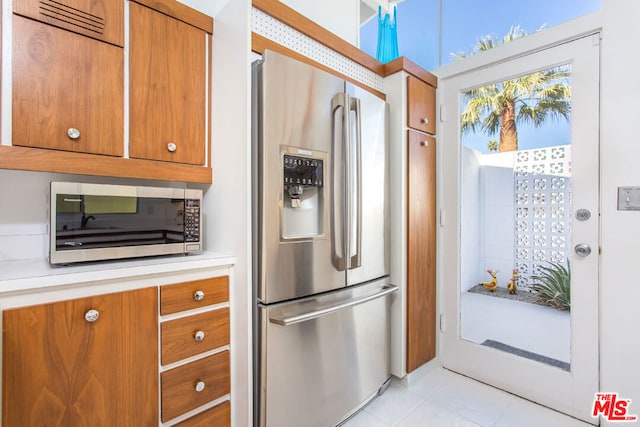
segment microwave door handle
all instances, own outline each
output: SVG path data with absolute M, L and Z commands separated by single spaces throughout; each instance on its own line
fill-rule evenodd
M 362 157 L 361 152 L 362 148 L 361 131 L 361 108 L 360 99 L 351 97 L 349 104 L 349 110 L 355 112 L 355 119 L 352 125 L 355 132 L 355 141 L 350 141 L 353 145 L 352 156 L 350 164 L 351 172 L 350 170 L 351 184 L 349 188 L 348 202 L 350 206 L 348 219 L 350 232 L 349 235 L 349 269 L 360 267 L 361 263 L 362 220 Z M 351 192 L 355 192 L 355 196 Z M 352 234 L 355 230 L 355 235 Z
M 346 257 L 347 252 L 345 235 L 346 235 L 345 225 L 344 208 L 345 203 L 344 186 L 345 173 L 344 172 L 344 147 L 345 129 L 348 129 L 345 122 L 345 112 L 347 105 L 345 93 L 339 93 L 333 96 L 331 103 L 332 119 L 331 165 L 330 196 L 331 201 L 330 206 L 332 261 L 335 268 L 339 271 L 343 271 L 347 268 Z

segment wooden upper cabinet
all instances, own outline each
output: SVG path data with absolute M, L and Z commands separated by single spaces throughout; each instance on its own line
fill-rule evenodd
M 124 61 L 122 48 L 100 42 L 42 23 L 13 15 L 13 68 L 12 72 L 13 108 L 13 145 L 117 156 L 123 156 L 123 103 Z
M 408 127 L 431 134 L 436 134 L 436 116 L 435 112 L 436 106 L 436 89 L 424 82 L 411 75 L 407 77 L 408 119 Z
M 149 159 L 199 165 L 205 165 L 208 126 L 207 109 L 208 97 L 207 93 L 209 69 L 206 64 L 209 59 L 207 41 L 211 37 L 208 33 L 183 21 L 134 2 L 130 2 L 130 131 L 129 150 L 131 158 Z
M 124 2 L 116 0 L 13 0 L 13 13 L 37 20 L 122 47 L 124 43 Z
M 157 287 L 143 289 L 7 310 L 3 312 L 2 362 L 2 427 L 43 426 L 124 426 L 157 427 L 159 423 L 158 404 L 158 334 Z M 97 320 L 87 316 L 94 309 L 98 314 Z

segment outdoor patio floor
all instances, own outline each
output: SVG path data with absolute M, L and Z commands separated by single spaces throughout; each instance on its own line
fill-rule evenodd
M 463 292 L 461 296 L 461 321 L 462 337 L 466 340 L 481 344 L 487 340 L 493 340 L 523 350 L 568 363 L 570 362 L 570 313 L 534 304 L 468 292 Z

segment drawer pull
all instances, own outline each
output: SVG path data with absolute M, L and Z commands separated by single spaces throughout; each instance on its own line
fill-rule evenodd
M 167 148 L 169 152 L 175 152 L 177 149 L 177 145 L 175 143 L 171 142 L 167 144 Z
M 99 313 L 97 310 L 91 309 L 85 313 L 85 320 L 90 323 L 95 322 L 99 317 Z
M 428 147 L 428 143 L 429 144 L 427 140 L 424 140 L 420 142 L 420 145 L 423 147 Z
M 205 295 L 203 291 L 201 290 L 199 290 L 195 292 L 193 297 L 195 301 L 201 301 L 203 300 Z
M 69 138 L 75 140 L 79 139 L 81 134 L 79 130 L 76 128 L 72 128 L 74 127 L 67 129 L 67 134 Z
M 428 125 L 427 124 L 429 123 L 429 119 L 425 117 L 426 118 L 422 118 L 421 120 L 422 124 Z
M 202 392 L 205 388 L 206 385 L 204 381 L 199 380 L 195 383 L 194 388 L 196 392 Z
M 196 342 L 200 342 L 204 340 L 205 335 L 204 331 L 200 330 L 199 330 L 195 332 L 194 337 L 194 338 Z

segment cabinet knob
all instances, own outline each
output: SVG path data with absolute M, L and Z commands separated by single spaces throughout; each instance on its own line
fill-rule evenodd
M 196 392 L 202 392 L 205 388 L 206 385 L 204 381 L 199 380 L 194 384 L 194 388 Z
M 426 118 L 422 118 L 421 120 L 422 124 L 426 124 L 425 125 L 429 123 L 429 119 L 425 117 Z
M 171 142 L 167 144 L 167 148 L 169 152 L 175 152 L 177 149 L 177 145 L 175 143 Z
M 85 320 L 90 323 L 95 322 L 99 317 L 99 313 L 97 310 L 91 309 L 92 310 L 88 310 L 85 314 Z
M 194 337 L 194 338 L 196 342 L 200 342 L 204 339 L 205 335 L 204 331 L 200 330 L 199 330 L 195 332 Z
M 67 134 L 69 138 L 74 140 L 79 139 L 80 135 L 81 135 L 80 131 L 76 128 L 72 128 L 74 127 L 67 129 Z
M 195 301 L 201 301 L 204 299 L 205 295 L 203 291 L 201 290 L 199 290 L 194 293 L 194 297 L 193 295 Z
M 429 143 L 427 140 L 424 140 L 420 142 L 420 145 L 423 147 L 428 147 Z

